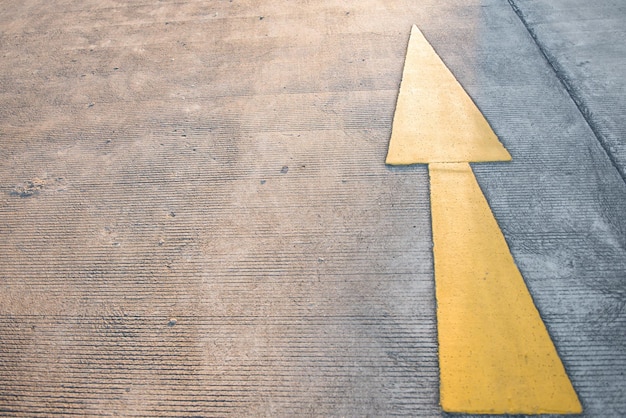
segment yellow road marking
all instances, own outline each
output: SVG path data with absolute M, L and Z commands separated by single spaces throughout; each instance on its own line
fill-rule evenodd
M 500 229 L 477 183 L 468 163 L 429 164 L 434 249 L 441 384 L 441 404 L 445 411 L 476 413 L 580 413 L 582 408 L 551 340 L 515 263 Z
M 510 156 L 475 105 L 418 29 L 413 25 L 395 114 L 387 159 L 388 164 L 399 165 L 429 163 L 437 306 L 440 372 L 440 395 L 443 409 L 450 412 L 481 413 L 581 413 L 582 407 L 497 223 L 469 166 L 469 162 L 510 160 Z
M 386 164 L 403 165 L 419 163 L 446 162 L 506 161 L 512 158 L 502 145 L 479 110 L 421 33 L 417 27 L 413 26 L 410 37 L 400 90 L 398 97 Z

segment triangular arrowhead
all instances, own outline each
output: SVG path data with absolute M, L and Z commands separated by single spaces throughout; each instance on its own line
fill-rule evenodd
M 414 25 L 411 31 L 401 85 L 394 117 L 392 131 L 386 163 L 393 165 L 404 165 L 420 163 L 453 162 L 505 161 L 512 159 L 475 104 L 437 54 L 418 28 Z

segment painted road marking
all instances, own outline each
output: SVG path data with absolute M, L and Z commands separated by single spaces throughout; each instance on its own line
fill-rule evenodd
M 509 160 L 509 155 L 469 97 L 443 63 L 415 25 L 411 34 L 386 163 L 403 165 L 428 162 L 430 176 L 439 348 L 441 405 L 445 411 L 471 413 L 514 413 L 529 414 L 582 412 L 581 405 L 543 322 L 535 306 L 496 221 L 470 167 L 469 162 Z
M 435 163 L 429 165 L 434 249 L 441 384 L 441 404 L 446 411 L 481 413 L 566 413 L 581 412 L 581 406 L 558 355 L 511 254 L 506 242 L 468 163 Z
M 393 121 L 392 133 L 386 163 L 394 165 L 404 165 L 420 163 L 449 162 L 509 161 L 512 157 L 500 142 L 480 111 L 419 30 L 414 24 L 411 32 L 399 95 Z

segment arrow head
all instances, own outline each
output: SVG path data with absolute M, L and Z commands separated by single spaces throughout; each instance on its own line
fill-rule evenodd
M 478 108 L 437 54 L 418 28 L 413 25 L 409 41 L 401 85 L 394 117 L 392 131 L 386 163 L 393 165 L 406 165 L 420 163 L 451 162 L 508 161 L 512 157 L 501 143 Z

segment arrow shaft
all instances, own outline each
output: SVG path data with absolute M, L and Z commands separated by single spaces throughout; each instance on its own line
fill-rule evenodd
M 574 413 L 582 411 L 580 404 L 558 355 L 510 252 L 507 244 L 468 163 L 430 164 L 431 194 L 441 385 L 441 403 L 445 411 L 481 413 Z

